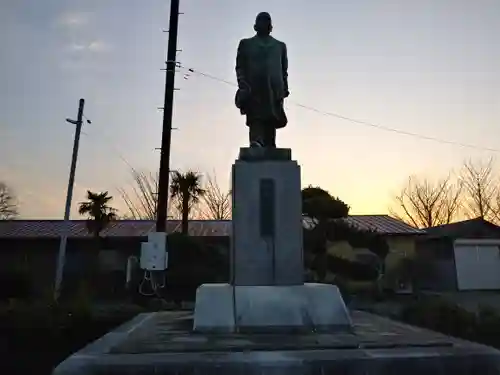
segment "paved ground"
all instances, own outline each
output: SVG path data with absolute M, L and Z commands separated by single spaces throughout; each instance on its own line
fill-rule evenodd
M 142 325 L 142 327 L 129 335 L 125 340 L 111 349 L 111 353 L 117 354 L 159 353 L 166 352 L 188 351 L 197 352 L 201 351 L 268 350 L 321 349 L 350 349 L 375 347 L 380 348 L 388 348 L 398 346 L 412 347 L 431 346 L 452 346 L 450 338 L 440 334 L 396 322 L 366 313 L 355 311 L 352 315 L 354 326 L 354 333 L 322 334 L 317 333 L 303 334 L 210 334 L 191 333 L 192 318 L 189 313 L 174 313 L 166 312 L 157 314 Z
M 74 354 L 56 368 L 53 375 L 137 375 L 141 374 L 188 375 L 241 375 L 245 374 L 274 375 L 280 374 L 295 375 L 359 374 L 374 375 L 400 374 L 413 375 L 448 375 L 500 374 L 500 352 L 486 347 L 407 325 L 366 313 L 354 311 L 352 317 L 354 328 L 353 333 L 331 334 L 212 334 L 191 333 L 192 316 L 185 312 L 164 312 L 139 315 L 131 321 Z

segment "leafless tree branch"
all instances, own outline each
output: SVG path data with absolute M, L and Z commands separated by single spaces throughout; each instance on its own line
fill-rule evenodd
M 485 162 L 468 160 L 464 163 L 462 172 L 460 176 L 460 180 L 463 185 L 465 196 L 463 209 L 465 217 L 472 218 L 482 218 L 486 220 L 497 221 L 498 223 L 499 215 L 500 191 L 498 187 L 498 180 L 494 173 L 493 167 L 494 163 L 492 158 Z
M 4 182 L 0 182 L 0 220 L 6 220 L 16 218 L 18 215 L 18 206 L 17 199 L 14 193 L 10 187 Z
M 455 219 L 459 212 L 461 201 L 462 184 L 459 182 L 454 184 L 451 179 L 451 174 L 445 178 L 435 182 L 431 182 L 427 179 L 419 179 L 414 176 L 409 177 L 407 185 L 402 190 L 400 194 L 394 198 L 397 208 L 389 210 L 391 215 L 415 227 L 422 228 L 426 228 L 450 223 Z
M 133 182 L 132 186 L 127 189 L 121 188 L 118 189 L 122 199 L 128 210 L 126 217 L 137 220 L 155 220 L 156 218 L 157 197 L 158 177 L 158 173 L 154 174 L 150 172 L 144 172 L 133 169 L 131 171 Z M 168 217 L 174 219 L 180 219 L 180 203 L 176 200 L 169 199 Z
M 223 191 L 217 181 L 215 173 L 211 175 L 206 174 L 204 189 L 205 193 L 202 197 L 202 204 L 200 208 L 200 215 L 203 219 L 212 220 L 229 220 L 231 217 L 232 206 L 231 197 L 231 191 Z

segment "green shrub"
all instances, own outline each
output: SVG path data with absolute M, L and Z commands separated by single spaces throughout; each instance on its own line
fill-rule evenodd
M 487 307 L 480 308 L 477 314 L 468 311 L 455 304 L 439 298 L 423 298 L 409 305 L 402 310 L 401 319 L 405 322 L 440 332 L 449 335 L 478 342 L 487 345 L 500 348 L 500 314 L 497 310 Z
M 29 298 L 33 296 L 34 292 L 33 284 L 31 279 L 29 273 L 19 269 L 13 269 L 0 275 L 0 285 L 3 285 L 0 289 L 0 301 L 5 301 L 12 298 Z
M 92 313 L 92 298 L 91 289 L 86 282 L 80 282 L 76 291 L 74 295 L 71 297 L 67 303 L 67 308 L 71 314 L 76 315 L 80 317 L 89 317 Z
M 169 256 L 169 266 L 166 272 L 166 286 L 160 292 L 162 296 L 166 299 L 172 300 L 179 304 L 182 301 L 194 301 L 196 290 L 201 284 L 218 282 L 229 279 L 229 263 L 227 254 L 224 254 L 216 248 L 207 245 L 198 239 L 179 233 L 174 233 L 167 236 Z
M 484 344 L 500 348 L 500 315 L 495 309 L 488 307 L 483 307 L 479 309 L 478 316 L 478 321 L 479 323 L 477 327 L 476 336 L 477 340 Z
M 475 314 L 468 311 L 460 307 L 456 304 L 449 302 L 439 298 L 423 298 L 412 303 L 402 310 L 401 317 L 403 321 L 443 333 L 449 335 L 467 339 L 474 339 L 477 335 L 478 320 Z
M 51 369 L 69 355 L 132 317 L 123 315 L 98 317 L 93 315 L 85 304 L 80 302 L 55 304 L 50 300 L 31 300 L 11 299 L 9 302 L 0 306 L 0 346 L 4 355 L 3 361 L 6 368 L 15 369 L 9 373 L 38 374 L 51 373 Z

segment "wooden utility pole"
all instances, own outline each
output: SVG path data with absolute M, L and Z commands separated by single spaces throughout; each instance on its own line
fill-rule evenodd
M 159 176 L 158 193 L 157 213 L 156 232 L 166 232 L 166 226 L 169 190 L 170 156 L 172 124 L 173 106 L 176 63 L 177 43 L 179 12 L 179 6 L 180 0 L 171 0 L 170 13 L 168 46 L 166 66 L 166 72 L 165 91 L 163 111 L 163 122 Z
M 81 131 L 83 120 L 83 113 L 85 101 L 83 98 L 79 100 L 79 104 L 77 116 L 77 120 L 66 119 L 67 122 L 76 125 L 70 170 L 65 207 L 63 232 L 61 236 L 60 244 L 57 263 L 54 291 L 54 301 L 59 299 L 63 277 L 65 260 L 66 248 L 70 222 L 69 221 L 75 176 Z

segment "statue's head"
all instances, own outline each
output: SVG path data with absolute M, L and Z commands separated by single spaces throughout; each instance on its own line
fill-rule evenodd
M 272 27 L 272 22 L 270 14 L 266 12 L 262 12 L 257 15 L 254 27 L 254 30 L 260 35 L 268 35 L 271 33 L 273 26 Z

